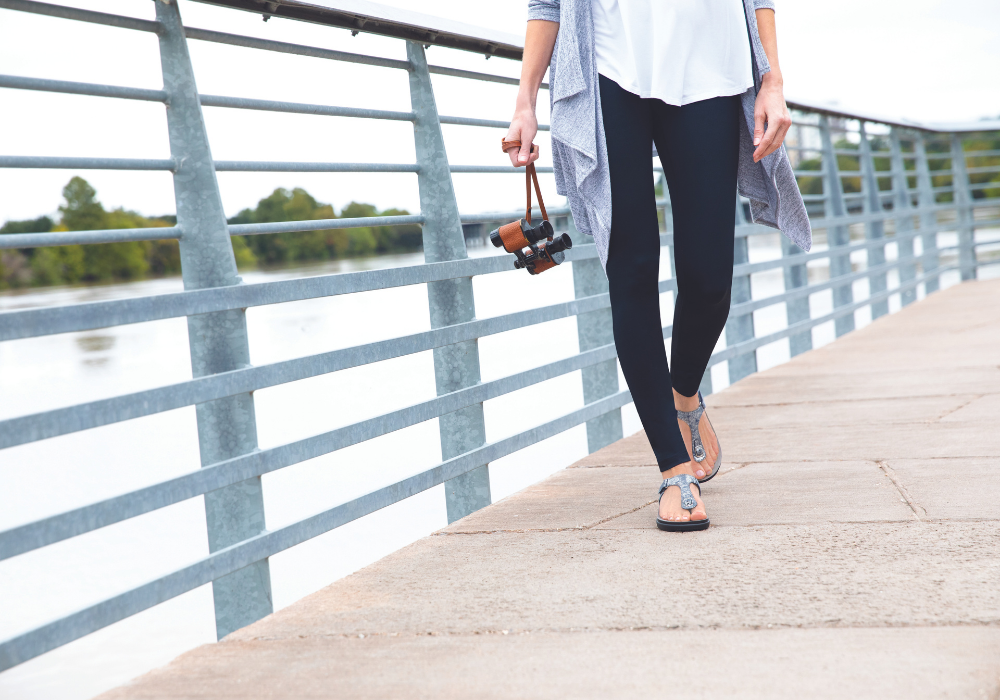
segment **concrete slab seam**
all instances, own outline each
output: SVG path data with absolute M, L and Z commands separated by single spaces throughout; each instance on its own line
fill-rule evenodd
M 926 518 L 927 513 L 925 508 L 916 503 L 898 477 L 893 469 L 889 466 L 887 462 L 880 460 L 876 462 L 879 467 L 888 477 L 909 507 L 918 521 L 922 521 L 918 508 L 921 510 Z
M 220 640 L 216 645 L 256 643 L 282 643 L 292 639 L 300 640 L 317 639 L 366 639 L 374 637 L 397 638 L 443 637 L 458 638 L 493 635 L 564 634 L 587 634 L 672 631 L 698 629 L 725 631 L 756 631 L 760 632 L 796 629 L 804 630 L 827 629 L 855 630 L 860 629 L 919 629 L 1000 627 L 1000 618 L 974 621 L 951 621 L 941 624 L 924 624 L 916 626 L 905 623 L 890 623 L 874 625 L 838 624 L 842 621 L 838 618 L 825 621 L 819 624 L 803 625 L 775 623 L 736 626 L 718 625 L 655 625 L 592 627 L 556 627 L 484 629 L 461 631 L 381 632 L 310 634 L 290 637 L 272 636 Z
M 935 421 L 942 421 L 946 417 L 962 409 L 976 401 L 983 398 L 991 393 L 981 394 L 975 396 L 971 399 L 965 403 L 950 410 L 948 410 L 941 414 Z

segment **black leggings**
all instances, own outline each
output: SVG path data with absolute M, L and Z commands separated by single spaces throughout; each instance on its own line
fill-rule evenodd
M 610 171 L 613 220 L 606 271 L 609 281 L 615 341 L 624 375 L 661 472 L 690 460 L 677 423 L 672 387 L 685 396 L 695 395 L 729 313 L 733 266 L 737 168 L 742 110 L 739 96 L 713 98 L 678 107 L 653 99 L 642 99 L 600 75 L 600 94 Z M 674 255 L 677 285 L 671 343 L 672 373 L 668 366 L 661 327 L 658 284 L 660 248 L 650 144 L 656 145 L 670 194 L 673 213 Z

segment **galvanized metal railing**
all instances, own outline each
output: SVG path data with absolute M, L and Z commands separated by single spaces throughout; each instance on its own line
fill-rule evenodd
M 621 407 L 630 402 L 629 391 L 619 389 L 606 280 L 592 244 L 570 250 L 576 300 L 482 320 L 476 318 L 471 277 L 508 270 L 507 257 L 468 259 L 461 224 L 496 220 L 519 213 L 460 215 L 450 173 L 516 172 L 502 165 L 449 166 L 441 124 L 507 128 L 507 122 L 438 115 L 430 75 L 437 74 L 512 85 L 512 78 L 428 65 L 423 42 L 518 59 L 521 47 L 497 39 L 378 17 L 372 19 L 284 0 L 266 5 L 271 13 L 399 37 L 406 41 L 406 62 L 182 26 L 176 2 L 157 1 L 155 22 L 23 0 L 0 0 L 2 8 L 152 33 L 158 36 L 164 86 L 154 90 L 1 75 L 0 87 L 166 103 L 171 159 L 0 157 L 0 167 L 163 170 L 173 172 L 178 225 L 164 228 L 3 235 L 0 249 L 160 239 L 179 239 L 185 291 L 173 294 L 0 313 L 0 342 L 182 316 L 188 319 L 193 379 L 177 384 L 0 421 L 0 450 L 195 404 L 203 469 L 1 532 L 0 561 L 198 496 L 204 495 L 211 554 L 200 561 L 0 643 L 1 671 L 205 584 L 212 582 L 219 637 L 271 613 L 268 557 L 446 481 L 449 521 L 490 503 L 488 463 L 585 422 L 590 452 L 622 437 Z M 792 357 L 812 348 L 812 329 L 833 321 L 837 336 L 854 329 L 855 311 L 870 306 L 873 319 L 889 312 L 889 299 L 897 294 L 902 306 L 938 289 L 941 274 L 957 269 L 965 281 L 996 256 L 999 237 L 977 239 L 976 231 L 1000 226 L 1000 198 L 976 195 L 1000 186 L 970 182 L 970 175 L 1000 173 L 1000 165 L 969 166 L 967 160 L 1000 157 L 1000 150 L 966 151 L 963 136 L 1000 128 L 996 123 L 961 126 L 945 131 L 797 104 L 800 120 L 788 145 L 800 182 L 820 178 L 823 193 L 805 195 L 820 246 L 806 255 L 783 239 L 781 258 L 750 263 L 750 238 L 775 232 L 747 222 L 742 204 L 737 209 L 733 303 L 723 349 L 713 354 L 711 365 L 727 362 L 730 382 L 757 371 L 756 350 L 787 338 Z M 191 39 L 408 71 L 412 111 L 398 112 L 198 94 L 186 40 Z M 434 351 L 437 398 L 271 449 L 258 449 L 252 391 L 428 350 Z M 418 162 L 407 164 L 213 161 L 201 106 L 412 122 Z M 419 284 L 429 287 L 431 331 L 266 365 L 251 366 L 244 311 L 250 307 Z M 261 475 L 435 418 L 439 419 L 443 462 L 433 468 L 279 529 L 265 530 Z M 236 225 L 226 225 L 215 172 L 238 171 L 413 173 L 418 177 L 420 215 Z M 229 236 L 421 223 L 425 265 L 241 285 Z M 489 382 L 480 381 L 478 338 L 571 316 L 577 318 L 579 355 Z M 482 402 L 580 369 L 586 405 L 558 418 L 494 443 L 487 442 Z M 762 336 L 755 334 L 753 312 L 784 303 L 788 327 Z M 751 293 L 752 275 L 781 270 L 785 292 L 756 300 Z M 810 296 L 832 289 L 833 311 L 815 317 L 810 312 Z M 852 283 L 868 280 L 869 294 L 856 300 Z M 938 235 L 956 231 L 957 245 L 939 246 Z M 809 280 L 810 263 L 821 278 L 823 262 L 829 265 L 828 279 Z M 672 248 L 669 214 L 660 244 Z M 857 169 L 841 170 L 837 159 L 857 160 Z M 548 210 L 572 227 L 567 209 Z M 676 292 L 674 279 L 664 279 L 659 291 Z M 213 3 L 253 10 L 245 1 Z M 706 394 L 712 391 L 710 371 L 701 385 Z M 930 167 L 948 161 L 950 169 Z M 864 239 L 851 238 L 862 227 Z

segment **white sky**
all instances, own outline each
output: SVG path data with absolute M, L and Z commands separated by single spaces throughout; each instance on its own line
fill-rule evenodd
M 779 45 L 787 97 L 880 114 L 929 121 L 958 121 L 1000 116 L 1000 0 L 778 0 Z M 169 154 L 162 104 L 0 89 L 0 153 L 14 155 L 112 156 L 166 158 Z M 409 111 L 407 81 L 403 72 L 191 41 L 190 45 L 201 92 L 208 93 Z M 154 88 L 162 86 L 155 36 L 0 9 L 0 73 Z M 413 162 L 412 126 L 404 123 L 217 109 L 205 109 L 214 156 L 219 159 Z M 223 173 L 218 176 L 229 216 L 279 187 L 301 186 L 338 209 L 351 200 L 418 210 L 416 179 L 413 174 L 259 174 Z M 182 15 L 187 25 L 403 59 L 405 49 L 400 41 L 279 19 L 263 23 L 260 16 L 181 0 Z M 170 173 L 84 171 L 107 207 L 125 206 L 149 215 L 174 212 Z M 54 213 L 70 171 L 0 170 L 0 222 Z M 516 88 L 434 76 L 435 88 L 441 114 L 509 119 Z M 524 31 L 526 0 L 422 0 L 418 10 L 515 33 Z M 524 184 L 513 175 L 455 175 L 460 207 L 465 212 L 518 208 Z M 496 145 L 503 130 L 445 126 L 450 160 L 457 164 L 504 164 Z M 428 60 L 434 63 L 517 76 L 519 63 L 431 47 Z M 151 0 L 60 0 L 62 4 L 152 19 L 154 10 Z M 550 176 L 543 176 L 549 201 L 558 203 Z M 388 0 L 387 4 L 414 8 L 412 1 Z M 544 97 L 539 119 L 548 120 Z

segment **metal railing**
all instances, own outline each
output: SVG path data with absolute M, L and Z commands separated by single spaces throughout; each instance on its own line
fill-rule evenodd
M 0 561 L 198 496 L 205 496 L 210 556 L 155 580 L 0 642 L 0 671 L 9 668 L 205 584 L 212 582 L 219 637 L 271 613 L 268 557 L 445 481 L 449 522 L 490 503 L 488 463 L 585 422 L 590 452 L 622 438 L 621 407 L 630 402 L 630 392 L 619 387 L 607 284 L 593 244 L 569 250 L 576 299 L 488 319 L 476 319 L 471 277 L 509 270 L 507 257 L 467 258 L 461 224 L 497 220 L 506 214 L 460 215 L 450 173 L 518 172 L 504 166 L 449 166 L 441 124 L 506 128 L 507 122 L 438 115 L 430 75 L 439 74 L 512 85 L 512 78 L 428 65 L 422 42 L 517 58 L 521 48 L 491 39 L 393 24 L 384 18 L 358 27 L 406 40 L 406 62 L 184 27 L 176 3 L 156 2 L 156 22 L 21 0 L 0 0 L 2 8 L 152 33 L 158 36 L 164 85 L 159 91 L 3 75 L 0 87 L 160 102 L 167 105 L 171 159 L 0 157 L 0 167 L 165 170 L 173 173 L 177 211 L 176 227 L 3 235 L 0 249 L 162 239 L 179 239 L 185 290 L 180 293 L 0 313 L 0 342 L 177 317 L 188 318 L 193 379 L 171 385 L 0 421 L 0 450 L 195 404 L 203 469 L 1 532 Z M 812 329 L 833 321 L 837 337 L 854 329 L 855 311 L 870 306 L 873 319 L 889 312 L 889 299 L 897 294 L 902 306 L 938 289 L 941 275 L 956 268 L 967 281 L 998 252 L 997 239 L 976 241 L 976 230 L 1000 226 L 1000 197 L 984 197 L 1000 184 L 970 183 L 970 177 L 1000 173 L 1000 166 L 977 163 L 1000 155 L 998 150 L 966 151 L 963 137 L 1000 124 L 968 125 L 947 132 L 794 103 L 801 118 L 788 145 L 817 235 L 817 248 L 807 255 L 783 239 L 781 258 L 750 263 L 751 238 L 776 232 L 746 221 L 743 204 L 737 207 L 733 301 L 723 349 L 713 354 L 711 365 L 727 362 L 731 382 L 757 371 L 756 349 L 787 338 L 792 357 L 813 347 Z M 198 94 L 186 41 L 206 41 L 407 71 L 412 111 L 396 112 Z M 258 449 L 252 391 L 428 350 L 434 351 L 437 398 L 274 448 Z M 430 301 L 431 331 L 265 365 L 251 366 L 244 311 L 250 307 L 426 283 Z M 412 122 L 417 156 L 414 164 L 213 161 L 201 106 Z M 437 466 L 274 531 L 264 529 L 261 475 L 435 418 L 439 419 L 443 461 Z M 407 172 L 418 176 L 420 215 L 226 225 L 215 172 L 224 171 Z M 421 223 L 426 264 L 255 284 L 240 284 L 229 236 Z M 487 383 L 480 380 L 478 338 L 567 317 L 577 318 L 580 354 Z M 486 440 L 483 402 L 574 371 L 583 371 L 584 407 L 492 444 Z M 755 333 L 753 312 L 784 303 L 788 326 L 760 337 Z M 753 299 L 751 277 L 769 271 L 782 272 L 784 293 Z M 815 317 L 810 311 L 810 296 L 831 289 L 834 310 Z M 301 19 L 350 27 L 359 17 L 342 13 Z M 666 227 L 660 243 L 672 249 L 668 200 L 662 202 Z M 869 295 L 855 299 L 853 282 L 868 280 Z M 938 234 L 957 232 L 957 245 L 939 246 Z M 549 209 L 550 215 L 572 223 L 567 209 Z M 659 291 L 676 292 L 674 279 L 664 279 Z M 271 3 L 273 11 L 296 11 L 295 6 Z M 711 393 L 711 372 L 707 372 L 701 389 Z M 857 164 L 841 170 L 838 159 Z

